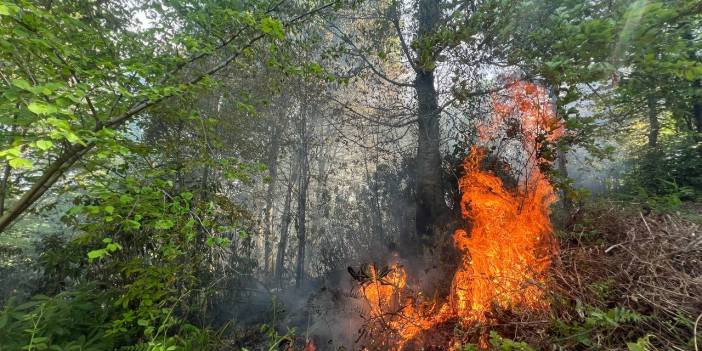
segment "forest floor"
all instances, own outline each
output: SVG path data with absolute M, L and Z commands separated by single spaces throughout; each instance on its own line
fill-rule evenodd
M 698 350 L 702 344 L 699 331 L 702 303 L 702 204 L 686 204 L 674 210 L 658 211 L 635 203 L 610 200 L 597 200 L 582 207 L 564 228 L 556 231 L 560 244 L 560 253 L 553 263 L 551 278 L 548 284 L 551 307 L 546 314 L 528 315 L 506 311 L 495 311 L 489 341 L 492 350 Z M 289 349 L 309 350 L 305 346 L 311 335 L 304 332 L 297 336 L 290 334 L 282 336 L 269 329 L 264 329 L 268 335 L 255 331 L 239 336 L 262 343 L 295 344 Z M 316 350 L 337 350 L 338 346 L 333 347 L 322 344 Z M 484 326 L 473 330 L 485 332 Z M 346 350 L 355 349 L 352 344 Z
M 535 349 L 680 350 L 698 350 L 700 346 L 699 324 L 702 311 L 702 204 L 688 203 L 674 210 L 659 211 L 634 203 L 601 199 L 581 208 L 565 229 L 557 231 L 560 242 L 560 254 L 553 267 L 551 287 L 553 296 L 550 321 L 539 328 L 519 328 L 517 324 L 512 326 L 511 334 L 502 334 L 515 340 L 525 341 Z

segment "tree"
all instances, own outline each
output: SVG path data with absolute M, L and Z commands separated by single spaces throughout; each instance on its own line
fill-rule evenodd
M 0 7 L 3 34 L 3 59 L 10 65 L 3 68 L 3 82 L 9 91 L 0 102 L 3 111 L 14 111 L 27 131 L 13 140 L 1 154 L 12 168 L 28 170 L 32 175 L 20 197 L 10 205 L 0 219 L 0 231 L 4 230 L 33 205 L 80 160 L 92 153 L 113 152 L 121 147 L 115 140 L 123 135 L 124 127 L 152 107 L 193 88 L 207 83 L 209 78 L 245 55 L 250 55 L 258 42 L 268 40 L 273 45 L 284 38 L 285 27 L 293 25 L 333 6 L 326 4 L 290 18 L 285 23 L 271 16 L 277 9 L 276 3 L 256 7 L 254 11 L 227 5 L 209 8 L 212 31 L 201 31 L 197 24 L 189 21 L 192 14 L 181 12 L 178 2 L 157 3 L 140 10 L 157 12 L 165 18 L 180 19 L 189 24 L 180 28 L 174 23 L 164 21 L 162 26 L 145 30 L 131 29 L 130 8 L 122 6 L 113 12 L 121 17 L 111 18 L 107 23 L 119 23 L 117 28 L 111 28 L 88 17 L 76 18 L 70 5 L 56 3 L 45 9 L 26 1 L 21 5 L 3 2 Z
M 504 44 L 495 39 L 515 9 L 514 2 L 487 1 L 483 2 L 419 0 L 414 7 L 407 8 L 403 1 L 379 2 L 369 9 L 373 13 L 367 16 L 374 19 L 375 29 L 367 30 L 364 26 L 356 24 L 347 28 L 333 23 L 332 28 L 346 45 L 342 52 L 358 60 L 358 70 L 366 69 L 381 82 L 397 89 L 410 89 L 413 96 L 411 108 L 402 105 L 401 109 L 413 109 L 412 119 L 402 112 L 386 116 L 368 117 L 346 104 L 343 105 L 355 115 L 386 127 L 405 128 L 409 125 L 416 126 L 416 142 L 415 169 L 417 176 L 415 187 L 415 232 L 425 245 L 430 245 L 438 226 L 446 224 L 448 211 L 442 173 L 442 114 L 449 105 L 456 107 L 469 99 L 483 96 L 501 90 L 503 86 L 490 86 L 482 79 L 481 68 L 503 61 L 502 52 Z M 435 80 L 435 73 L 441 69 L 452 73 L 452 83 L 439 85 Z M 387 115 L 388 107 L 374 107 Z M 370 41 L 364 40 L 371 32 L 374 39 Z M 399 92 L 400 100 L 405 97 Z M 390 64 L 391 59 L 397 61 Z

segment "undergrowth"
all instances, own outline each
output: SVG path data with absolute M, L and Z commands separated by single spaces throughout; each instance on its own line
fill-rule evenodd
M 561 245 L 561 251 L 554 263 L 552 278 L 549 285 L 551 292 L 551 310 L 549 319 L 534 325 L 520 325 L 520 321 L 507 321 L 490 333 L 489 348 L 495 350 L 624 350 L 633 351 L 656 350 L 697 350 L 702 343 L 699 328 L 699 318 L 702 314 L 702 241 L 699 236 L 701 226 L 699 221 L 700 209 L 698 204 L 682 204 L 673 210 L 647 207 L 637 203 L 609 200 L 597 200 L 581 208 L 569 226 L 557 232 Z M 477 345 L 466 345 L 463 350 L 476 350 Z

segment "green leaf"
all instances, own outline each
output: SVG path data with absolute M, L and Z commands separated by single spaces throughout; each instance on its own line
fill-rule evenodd
M 635 343 L 629 342 L 627 342 L 627 347 L 629 351 L 646 351 L 644 348 L 639 345 Z
M 109 252 L 114 252 L 121 249 L 121 247 L 119 244 L 113 243 L 109 243 L 111 244 L 107 244 L 105 249 Z
M 133 199 L 131 196 L 124 194 L 122 196 L 121 194 L 119 201 L 121 202 L 119 203 L 126 204 L 130 203 L 134 200 Z
M 174 224 L 173 221 L 172 221 L 168 219 L 160 219 L 154 224 L 154 228 L 156 229 L 165 230 L 172 228 Z
M 54 145 L 52 141 L 48 140 L 39 140 L 36 142 L 36 146 L 40 149 L 44 151 L 51 149 L 53 146 Z
M 193 198 L 193 194 L 190 192 L 184 192 L 180 194 L 182 198 L 186 200 L 187 201 L 191 200 Z
M 48 118 L 47 121 L 50 125 L 58 129 L 66 130 L 70 130 L 71 129 L 69 124 L 68 121 L 61 119 L 55 118 L 51 117 L 53 118 Z
M 34 101 L 28 105 L 28 109 L 32 112 L 39 115 L 47 115 L 52 114 L 58 112 L 58 108 L 54 105 L 39 101 Z
M 31 169 L 33 165 L 32 161 L 28 159 L 18 157 L 13 159 L 9 160 L 9 164 L 12 168 L 19 169 L 23 169 L 21 168 L 27 169 Z
M 85 145 L 85 144 L 81 138 L 79 136 L 72 132 L 64 132 L 63 134 L 64 136 L 70 143 L 75 144 L 79 143 L 80 144 Z
M 108 205 L 104 207 L 104 211 L 109 214 L 112 214 L 113 213 L 115 208 L 113 206 L 109 205 Z
M 128 219 L 124 221 L 125 227 L 133 229 L 139 229 L 141 225 L 138 221 Z
M 32 91 L 32 87 L 30 83 L 28 81 L 21 79 L 17 79 L 12 81 L 12 85 L 13 85 L 21 89 L 29 91 Z M 1 7 L 3 5 L 0 5 L 0 9 Z
M 322 73 L 323 69 L 322 68 L 319 64 L 315 63 L 313 63 L 309 65 L 310 72 L 314 74 L 318 74 Z
M 260 30 L 264 33 L 272 36 L 278 39 L 284 39 L 284 31 L 282 23 L 278 20 L 270 17 L 266 17 L 261 20 L 260 25 Z
M 47 95 L 49 95 L 55 91 L 59 89 L 63 88 L 64 85 L 60 83 L 54 82 L 50 82 L 48 83 L 43 85 L 39 87 L 38 87 L 42 94 Z
M 17 146 L 8 149 L 0 151 L 0 157 L 11 156 L 16 157 L 20 157 L 21 155 L 21 151 L 19 147 Z
M 87 255 L 90 260 L 95 260 L 93 259 L 101 258 L 109 253 L 104 249 L 100 249 L 98 250 L 89 251 Z

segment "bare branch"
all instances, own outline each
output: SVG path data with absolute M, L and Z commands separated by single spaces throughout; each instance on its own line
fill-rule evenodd
M 407 59 L 409 63 L 415 72 L 419 70 L 418 69 L 415 63 L 408 46 L 402 33 L 401 26 L 400 28 L 399 12 L 396 8 L 392 17 L 391 20 L 395 29 L 401 45 L 401 48 Z M 396 1 L 394 6 L 398 6 Z
M 413 87 L 414 85 L 410 83 L 396 81 L 390 78 L 386 75 L 378 70 L 368 59 L 366 55 L 362 54 L 360 50 L 350 38 L 337 26 L 333 23 L 329 23 L 330 27 L 335 29 L 339 33 L 337 33 L 342 40 L 349 45 L 353 47 L 353 49 L 357 51 L 357 53 L 351 55 L 361 58 L 374 74 L 389 83 L 397 86 L 406 87 Z

